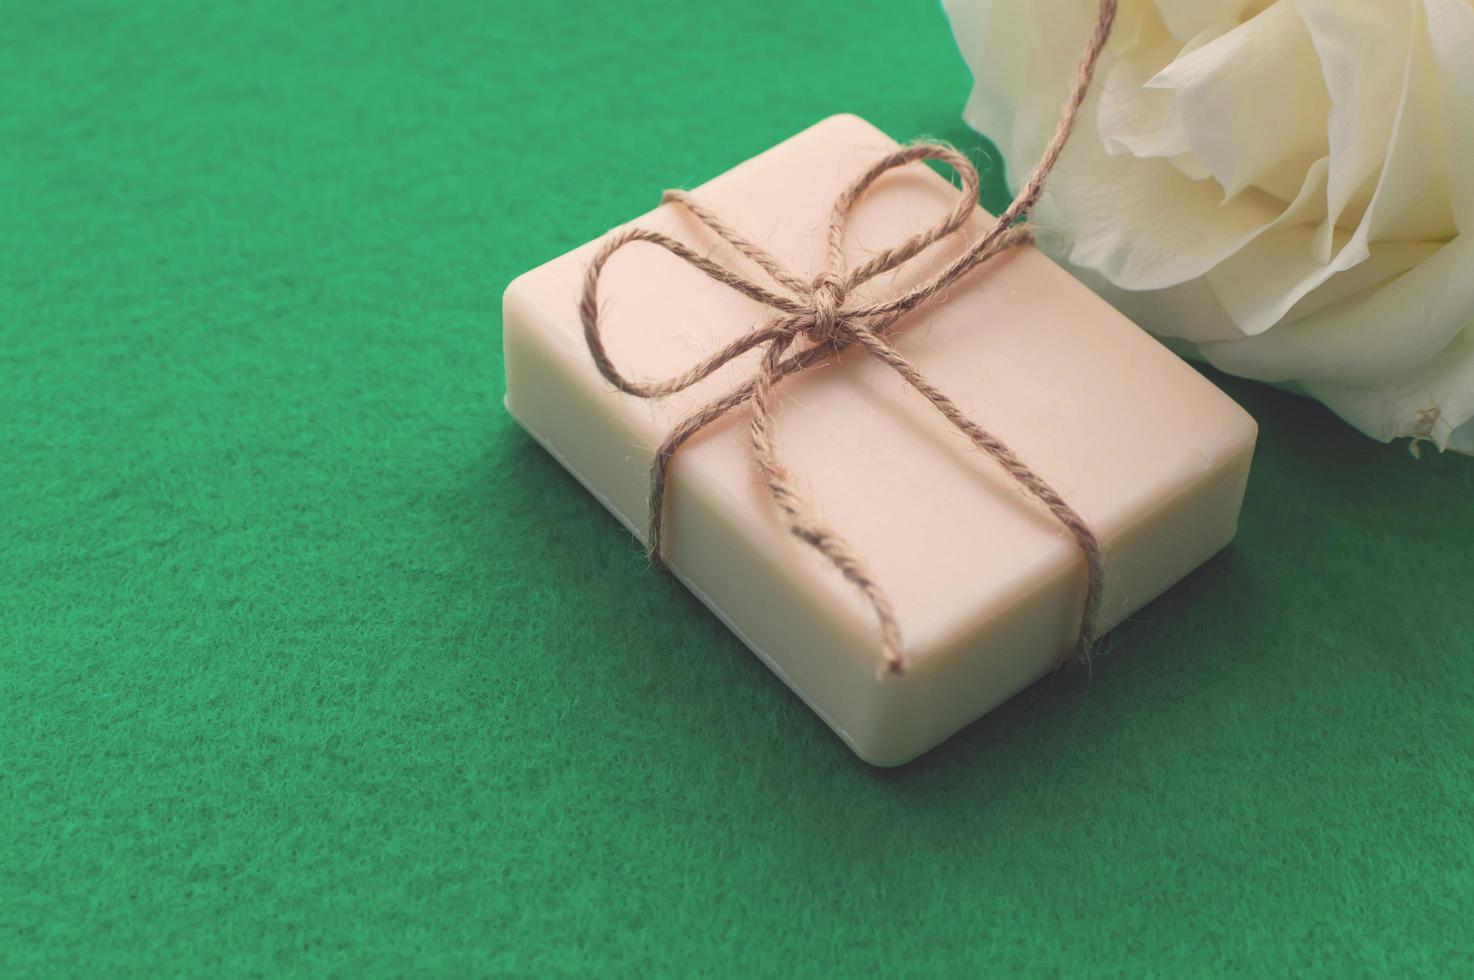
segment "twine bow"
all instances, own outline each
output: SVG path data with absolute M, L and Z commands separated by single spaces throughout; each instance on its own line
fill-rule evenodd
M 931 245 L 960 231 L 973 211 L 978 194 L 978 174 L 964 156 L 949 147 L 929 142 L 904 146 L 875 163 L 838 197 L 830 214 L 824 271 L 810 281 L 795 275 L 762 248 L 739 234 L 684 191 L 667 190 L 661 201 L 682 206 L 740 254 L 759 266 L 783 292 L 774 292 L 659 232 L 631 226 L 608 237 L 588 266 L 579 311 L 589 351 L 600 373 L 620 391 L 645 399 L 661 398 L 688 388 L 747 351 L 764 349 L 756 375 L 737 388 L 696 408 L 672 429 L 656 452 L 651 471 L 648 546 L 653 561 L 662 562 L 663 505 L 669 468 L 676 451 L 692 436 L 737 407 L 750 403 L 752 448 L 755 459 L 791 533 L 818 551 L 864 595 L 880 623 L 884 672 L 901 674 L 907 666 L 900 630 L 889 597 L 845 539 L 822 522 L 799 493 L 774 447 L 772 398 L 776 384 L 784 378 L 831 359 L 856 344 L 887 365 L 1054 515 L 1075 539 L 1088 570 L 1077 652 L 1086 657 L 1095 629 L 1102 591 L 1103 565 L 1098 539 L 1078 513 L 1010 448 L 970 418 L 891 344 L 888 337 L 899 319 L 999 253 L 1032 240 L 1032 231 L 1020 221 L 1030 215 L 1068 138 L 1114 20 L 1116 0 L 1101 0 L 1098 19 L 1077 69 L 1073 87 L 1046 152 L 1013 201 L 980 239 L 933 277 L 892 299 L 855 303 L 850 296 L 862 284 L 909 261 Z M 714 280 L 773 309 L 775 315 L 679 375 L 660 381 L 631 380 L 613 364 L 602 341 L 597 289 L 605 264 L 617 250 L 637 241 L 659 246 Z M 922 160 L 936 160 L 953 168 L 963 186 L 956 205 L 939 224 L 875 255 L 854 269 L 846 268 L 842 239 L 850 213 L 865 191 L 886 172 Z

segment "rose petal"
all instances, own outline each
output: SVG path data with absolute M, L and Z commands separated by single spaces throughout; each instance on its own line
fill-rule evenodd
M 1396 378 L 1371 386 L 1354 386 L 1323 382 L 1307 383 L 1305 390 L 1364 432 L 1383 441 L 1406 436 L 1430 439 L 1441 449 L 1450 448 L 1452 436 L 1474 418 L 1474 336 L 1469 329 L 1458 334 L 1435 358 Z M 1461 433 L 1457 447 L 1464 447 L 1466 437 Z
M 974 82 L 964 114 L 965 119 L 974 129 L 991 136 L 1007 154 L 1015 117 L 1029 116 L 1029 105 L 1016 103 L 1016 96 L 1026 90 L 1023 86 L 1033 55 L 1027 43 L 1017 43 L 1018 39 L 1030 32 L 1022 9 L 1018 5 L 960 0 L 942 0 L 951 24 L 955 40 L 973 75 Z
M 1449 149 L 1444 111 L 1445 92 L 1433 59 L 1428 19 L 1421 9 L 1415 7 L 1403 83 L 1377 186 L 1364 221 L 1366 241 L 1447 241 L 1457 233 L 1451 206 Z
M 1442 448 L 1451 451 L 1474 455 L 1474 419 L 1457 425 L 1449 435 L 1447 443 Z
M 1094 24 L 1097 6 L 1094 0 L 1037 0 L 1028 4 L 942 0 L 959 47 L 973 75 L 974 85 L 963 115 L 969 125 L 992 138 L 1002 151 L 1015 184 L 1018 173 L 1032 166 L 1046 146 L 1078 60 L 1080 39 L 1086 37 Z M 1143 30 L 1144 10 L 1129 4 L 1119 13 L 1111 47 L 1116 49 Z
M 1344 221 L 1349 227 L 1357 224 L 1376 186 L 1404 88 L 1412 6 L 1405 4 L 1379 3 L 1347 3 L 1343 0 L 1299 0 L 1299 7 L 1319 57 L 1325 85 L 1330 94 L 1329 136 L 1330 156 L 1327 238 L 1332 224 Z
M 1389 383 L 1436 356 L 1474 317 L 1474 236 L 1463 236 L 1445 245 L 1414 244 L 1401 247 L 1407 252 L 1389 261 L 1409 267 L 1407 271 L 1380 286 L 1349 295 L 1298 320 L 1249 338 L 1201 344 L 1201 352 L 1208 361 L 1229 372 L 1265 381 L 1316 380 L 1362 386 Z M 1382 246 L 1390 252 L 1397 246 Z
M 1216 182 L 1191 180 L 1165 160 L 1109 155 L 1097 141 L 1084 140 L 1074 145 L 1060 162 L 1049 192 L 1050 210 L 1044 216 L 1050 225 L 1068 228 L 1072 238 L 1070 263 L 1096 269 L 1125 289 L 1162 289 L 1206 274 L 1282 218 L 1284 205 L 1265 195 L 1244 194 L 1226 201 Z M 1295 207 L 1297 215 L 1314 201 L 1316 185 L 1309 179 Z M 1082 110 L 1094 118 L 1094 99 Z
M 1288 326 L 1350 296 L 1375 287 L 1410 269 L 1435 254 L 1447 244 L 1427 242 L 1382 242 L 1371 245 L 1369 257 L 1364 261 L 1331 277 L 1307 294 L 1286 313 L 1280 324 Z
M 1474 233 L 1474 167 L 1469 166 L 1474 157 L 1474 7 L 1463 0 L 1424 0 L 1431 53 L 1440 82 L 1449 159 L 1457 162 L 1449 171 L 1449 190 L 1456 227 L 1465 234 Z
M 1116 63 L 1100 81 L 1101 93 L 1097 111 L 1096 130 L 1107 152 L 1113 154 L 1129 153 L 1140 157 L 1170 157 L 1188 153 L 1192 149 L 1188 133 L 1177 110 L 1177 101 L 1174 92 L 1148 88 L 1146 83 L 1172 61 L 1183 49 L 1179 41 L 1169 38 Z
M 1281 0 L 1245 23 L 1179 55 L 1145 85 L 1175 94 L 1176 113 L 1195 153 L 1231 197 L 1254 184 L 1288 201 L 1298 193 L 1308 166 L 1328 153 L 1324 124 L 1330 101 L 1318 72 L 1311 38 L 1293 3 Z
M 1162 339 L 1179 339 L 1188 343 L 1191 351 L 1179 351 L 1197 357 L 1196 344 L 1242 338 L 1241 333 L 1204 280 L 1199 278 L 1160 290 L 1137 291 L 1120 289 L 1097 271 L 1073 265 L 1066 260 L 1061 263 L 1073 274 L 1135 323 Z M 1046 237 L 1039 244 L 1051 254 L 1057 254 Z
M 1211 27 L 1218 26 L 1230 26 L 1238 21 L 1253 5 L 1253 0 L 1155 0 L 1157 10 L 1170 33 L 1180 41 L 1184 41 Z
M 1441 244 L 1455 234 L 1448 194 L 1448 167 L 1439 109 L 1442 94 L 1429 55 L 1427 25 L 1420 13 L 1413 17 L 1399 93 L 1372 193 L 1354 230 L 1349 233 L 1328 218 L 1314 231 L 1288 213 L 1250 247 L 1231 257 L 1206 276 L 1224 306 L 1246 334 L 1257 335 L 1277 325 L 1312 292 L 1372 257 L 1372 241 Z M 1396 262 L 1416 260 L 1416 250 L 1383 250 L 1371 278 L 1380 279 L 1409 267 Z M 1329 163 L 1333 175 L 1337 161 L 1334 154 Z

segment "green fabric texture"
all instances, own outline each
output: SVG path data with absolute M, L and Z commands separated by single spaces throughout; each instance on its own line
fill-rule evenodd
M 500 292 L 511 278 L 836 111 L 857 111 L 898 138 L 948 137 L 988 166 L 987 203 L 1004 195 L 995 159 L 958 118 L 970 82 L 935 3 L 868 2 L 79 4 L 11 3 L 0 20 L 0 448 L 0 971 L 8 975 L 304 974 L 721 975 L 1435 975 L 1469 972 L 1474 879 L 1473 460 L 1369 442 L 1308 400 L 1213 374 L 1262 424 L 1260 446 L 1237 543 L 1111 636 L 1095 667 L 1049 677 L 914 764 L 891 772 L 866 767 L 679 585 L 647 567 L 634 541 L 501 410 Z

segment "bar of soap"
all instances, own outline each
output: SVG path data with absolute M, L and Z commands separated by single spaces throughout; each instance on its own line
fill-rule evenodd
M 902 675 L 881 675 L 881 642 L 873 613 L 851 584 L 787 531 L 751 456 L 746 408 L 730 413 L 684 446 L 673 462 L 666 505 L 666 555 L 673 572 L 864 759 L 876 765 L 899 765 L 924 752 L 1053 668 L 1075 642 L 1086 582 L 1085 564 L 1073 540 L 1055 519 L 886 367 L 857 348 L 780 383 L 776 421 L 778 451 L 815 509 L 861 556 L 894 603 L 910 665 Z M 1221 549 L 1234 534 L 1257 431 L 1253 420 L 1219 390 L 1038 251 L 1025 246 L 997 258 L 903 320 L 894 336 L 902 352 L 979 423 L 1002 438 L 1085 518 L 1100 538 L 1106 567 L 1101 627 L 1119 623 Z M 576 306 L 593 242 L 518 277 L 504 293 L 506 404 L 513 417 L 639 537 L 645 535 L 649 467 L 657 445 L 684 413 L 752 376 L 759 353 L 751 352 L 688 391 L 655 401 L 619 393 L 597 372 L 585 345 Z M 828 213 L 838 193 L 897 143 L 857 116 L 832 116 L 693 191 L 698 199 L 807 280 L 821 271 Z M 605 340 L 614 361 L 631 378 L 661 378 L 677 373 L 771 314 L 761 305 L 713 282 L 658 248 L 635 243 L 610 260 L 600 284 Z M 852 263 L 938 221 L 959 192 L 925 165 L 915 164 L 879 179 L 855 210 L 845 244 Z M 891 296 L 936 272 L 988 226 L 981 208 L 965 231 L 859 290 L 858 300 Z M 677 206 L 664 205 L 632 223 L 671 235 L 760 282 L 763 275 Z M 664 184 L 652 174 L 652 198 Z

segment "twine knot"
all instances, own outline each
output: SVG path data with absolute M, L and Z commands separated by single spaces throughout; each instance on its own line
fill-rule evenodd
M 814 345 L 826 345 L 838 341 L 838 330 L 843 320 L 843 309 L 849 288 L 843 278 L 835 272 L 825 271 L 814 279 L 809 297 L 811 312 L 803 331 Z
M 764 352 L 753 378 L 696 409 L 675 426 L 657 450 L 651 469 L 648 548 L 653 561 L 661 562 L 663 506 L 669 468 L 675 453 L 689 438 L 741 405 L 750 404 L 752 454 L 791 533 L 814 549 L 862 593 L 875 613 L 881 630 L 882 673 L 903 673 L 906 667 L 899 626 L 888 596 L 842 536 L 825 525 L 805 502 L 777 455 L 772 430 L 774 388 L 783 378 L 829 360 L 845 347 L 857 345 L 891 368 L 976 446 L 1000 465 L 1025 491 L 1042 503 L 1075 540 L 1084 560 L 1087 581 L 1076 651 L 1086 659 L 1095 631 L 1104 574 L 1101 550 L 1093 531 L 1048 483 L 994 435 L 972 420 L 889 342 L 889 335 L 899 319 L 996 255 L 1033 240 L 1029 227 L 1021 222 L 1030 215 L 1069 136 L 1114 21 L 1117 0 L 1100 0 L 1097 22 L 1077 68 L 1074 84 L 1043 157 L 1011 203 L 984 235 L 933 277 L 891 299 L 847 305 L 850 290 L 911 260 L 932 245 L 960 231 L 974 212 L 980 181 L 970 162 L 950 147 L 928 142 L 902 147 L 878 161 L 841 193 L 830 212 L 825 269 L 809 281 L 793 273 L 765 250 L 745 238 L 684 191 L 668 190 L 661 200 L 689 211 L 741 256 L 758 266 L 781 290 L 776 292 L 661 233 L 631 226 L 609 236 L 588 265 L 579 310 L 588 349 L 600 373 L 620 391 L 642 398 L 660 398 L 691 387 L 740 355 L 760 349 Z M 634 241 L 656 244 L 718 282 L 775 311 L 775 315 L 679 375 L 658 382 L 627 378 L 612 362 L 602 340 L 597 290 L 604 266 L 615 252 Z M 937 225 L 874 255 L 854 269 L 846 268 L 843 238 L 850 213 L 869 186 L 888 171 L 923 159 L 946 163 L 959 177 L 963 190 L 951 212 Z M 800 335 L 812 342 L 792 350 Z

